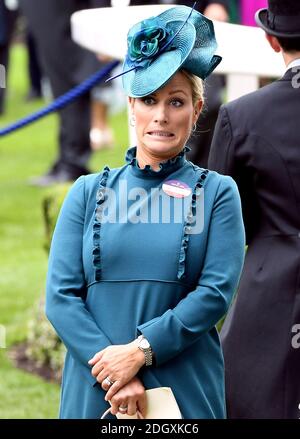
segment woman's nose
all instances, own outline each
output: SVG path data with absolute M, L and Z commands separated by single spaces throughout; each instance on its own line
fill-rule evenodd
M 156 111 L 155 115 L 154 120 L 156 123 L 162 123 L 164 124 L 168 122 L 168 113 L 166 108 L 165 105 L 161 105 L 156 107 Z

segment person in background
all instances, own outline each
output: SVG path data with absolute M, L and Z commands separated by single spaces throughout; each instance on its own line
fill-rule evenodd
M 92 150 L 96 151 L 105 148 L 112 148 L 114 144 L 114 135 L 112 130 L 109 125 L 109 109 L 112 104 L 113 92 L 112 88 L 109 84 L 102 87 L 102 84 L 94 87 L 91 92 L 91 125 L 90 136 L 91 146 Z
M 26 43 L 28 54 L 28 63 L 29 85 L 29 89 L 28 93 L 26 97 L 26 101 L 31 101 L 42 97 L 42 74 L 40 62 L 39 57 L 37 52 L 36 43 L 32 34 L 28 28 L 26 34 Z
M 49 80 L 54 98 L 58 97 L 80 83 L 101 67 L 99 62 L 94 54 L 80 47 L 71 38 L 70 20 L 71 14 L 78 10 L 101 6 L 110 6 L 110 2 L 105 0 L 45 0 L 41 1 L 31 0 L 20 0 L 20 4 L 36 42 L 39 56 L 41 60 L 43 71 Z M 58 183 L 75 180 L 81 175 L 89 173 L 88 164 L 91 155 L 90 136 L 90 94 L 86 93 L 78 98 L 59 112 L 59 131 L 58 135 L 59 151 L 58 156 L 46 174 L 31 179 L 29 183 L 40 186 L 46 186 Z
M 238 186 L 241 196 L 248 248 L 243 272 L 236 298 L 227 316 L 221 333 L 226 369 L 227 409 L 229 418 L 262 418 L 299 419 L 300 383 L 299 377 L 300 363 L 299 347 L 300 297 L 299 269 L 300 265 L 300 159 L 299 149 L 300 77 L 300 3 L 293 0 L 268 0 L 269 7 L 256 12 L 256 22 L 266 33 L 266 37 L 273 51 L 281 53 L 286 65 L 286 72 L 282 78 L 254 92 L 221 107 L 214 135 L 208 164 L 209 168 L 234 178 Z
M 0 88 L 0 115 L 4 113 L 5 109 L 5 102 L 6 90 L 8 83 L 7 83 L 9 63 L 9 49 L 13 33 L 16 20 L 18 16 L 18 3 L 0 0 L 0 64 L 5 67 L 6 77 L 6 88 Z

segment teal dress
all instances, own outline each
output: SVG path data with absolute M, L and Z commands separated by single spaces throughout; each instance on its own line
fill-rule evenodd
M 226 313 L 238 284 L 243 264 L 245 240 L 239 193 L 233 178 L 197 167 L 186 159 L 187 146 L 175 157 L 160 164 L 160 170 L 155 171 L 148 165 L 141 170 L 136 159 L 136 146 L 127 150 L 125 166 L 113 169 L 106 168 L 100 173 L 80 177 L 72 186 L 62 206 L 52 240 L 46 286 L 46 315 L 67 348 L 61 387 L 60 418 L 98 418 L 110 405 L 104 399 L 105 393 L 92 375 L 88 360 L 97 352 L 112 344 L 127 344 L 142 333 L 149 341 L 155 354 L 155 365 L 142 367 L 138 374 L 146 389 L 162 386 L 171 386 L 184 419 L 226 418 L 223 357 L 216 325 Z

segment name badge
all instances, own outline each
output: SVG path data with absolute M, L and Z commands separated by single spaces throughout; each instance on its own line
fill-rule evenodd
M 169 180 L 165 182 L 164 182 L 162 186 L 163 191 L 168 195 L 177 198 L 181 198 L 186 197 L 190 195 L 192 191 L 190 187 L 185 183 L 181 181 L 177 180 Z

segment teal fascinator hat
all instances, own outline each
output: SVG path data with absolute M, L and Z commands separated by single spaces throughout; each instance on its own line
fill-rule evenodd
M 213 22 L 194 9 L 186 6 L 178 6 L 167 10 L 157 16 L 146 19 L 132 26 L 127 35 L 127 53 L 123 65 L 123 72 L 110 80 L 122 75 L 123 87 L 127 95 L 133 97 L 142 97 L 152 93 L 164 85 L 179 69 L 183 69 L 203 79 L 207 77 L 216 67 L 220 62 L 222 58 L 214 54 L 217 46 L 214 30 Z

